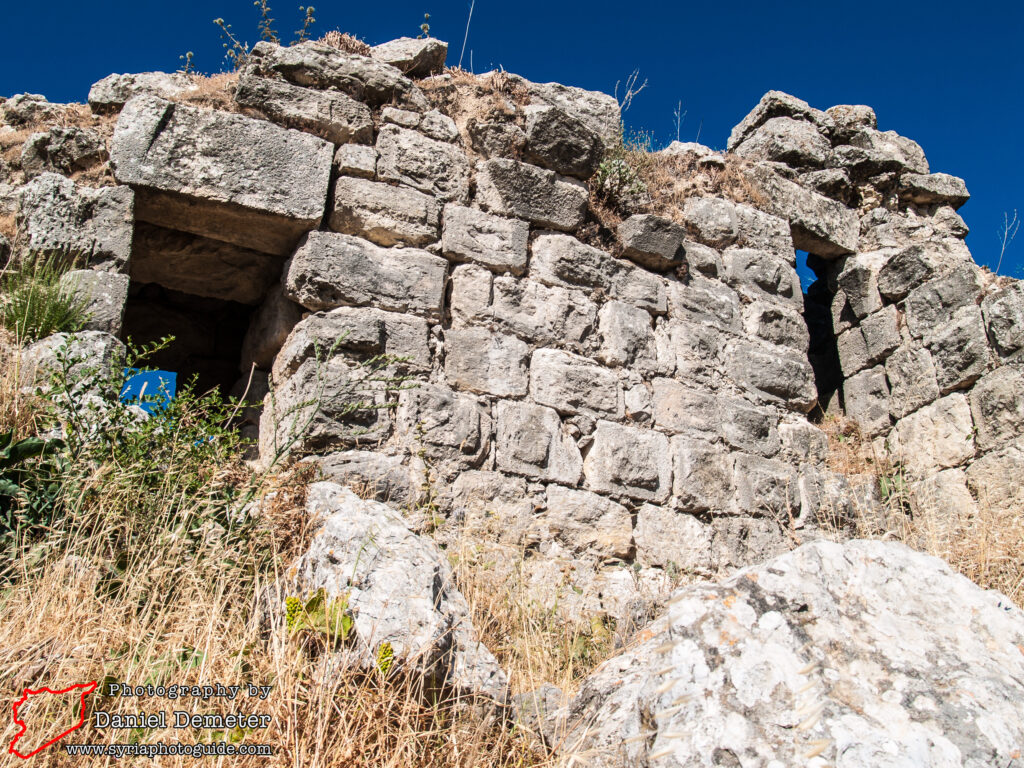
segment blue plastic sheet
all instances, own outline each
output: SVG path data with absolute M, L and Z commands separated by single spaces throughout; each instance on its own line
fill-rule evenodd
M 176 373 L 162 370 L 140 371 L 136 369 L 125 369 L 125 382 L 119 396 L 121 402 L 138 404 L 141 408 L 151 415 L 165 410 L 176 395 Z

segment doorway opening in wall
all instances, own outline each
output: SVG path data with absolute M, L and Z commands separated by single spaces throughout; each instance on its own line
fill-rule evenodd
M 810 421 L 820 423 L 832 402 L 839 394 L 842 382 L 836 335 L 833 324 L 833 301 L 835 292 L 830 285 L 830 262 L 813 254 L 797 250 L 796 255 L 797 270 L 804 296 L 804 309 L 803 316 L 809 332 L 809 349 L 808 356 L 813 370 L 818 397 L 818 405 L 808 415 Z

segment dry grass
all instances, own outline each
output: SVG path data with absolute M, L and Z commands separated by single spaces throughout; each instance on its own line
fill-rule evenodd
M 369 57 L 371 48 L 368 44 L 353 35 L 336 30 L 333 30 L 326 33 L 315 42 L 333 47 L 345 52 Z
M 190 76 L 194 87 L 179 94 L 174 100 L 180 103 L 211 109 L 233 112 L 239 112 L 238 108 L 234 101 L 234 95 L 239 76 L 235 71 L 210 75 L 194 74 Z

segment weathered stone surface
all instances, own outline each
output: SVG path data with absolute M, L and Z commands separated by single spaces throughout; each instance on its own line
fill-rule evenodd
M 812 122 L 785 117 L 775 117 L 767 120 L 753 131 L 739 144 L 732 149 L 736 154 L 750 159 L 784 163 L 794 168 L 822 168 L 825 164 L 831 151 L 831 144 Z
M 335 231 L 364 238 L 384 247 L 400 244 L 424 245 L 437 240 L 440 220 L 439 205 L 433 197 L 409 188 L 357 178 L 341 177 L 335 181 L 333 207 L 329 221 L 330 228 Z
M 838 288 L 843 291 L 850 308 L 858 320 L 876 311 L 882 307 L 882 302 L 878 291 L 877 270 L 857 257 L 853 257 L 846 262 L 837 278 Z
M 966 472 L 969 487 L 981 506 L 992 511 L 1006 512 L 1016 515 L 1024 506 L 1024 483 L 1020 483 L 1020 468 L 1024 463 L 1024 441 L 1018 439 L 1001 450 L 988 453 L 970 465 Z
M 721 254 L 713 248 L 686 240 L 684 244 L 685 258 L 690 273 L 698 273 L 710 278 L 717 278 L 723 271 L 723 266 Z
M 981 305 L 989 333 L 999 353 L 1004 356 L 1010 356 L 1024 349 L 1024 282 L 1016 282 L 1003 289 L 984 298 Z
M 869 364 L 882 361 L 901 343 L 900 329 L 901 319 L 898 309 L 893 305 L 889 305 L 861 320 L 860 329 L 864 338 Z
M 842 372 L 845 377 L 850 377 L 862 370 L 869 365 L 869 355 L 863 333 L 860 327 L 853 327 L 839 335 L 836 340 L 836 347 Z
M 725 281 L 736 290 L 746 290 L 750 296 L 766 296 L 786 302 L 798 309 L 802 309 L 803 299 L 798 275 L 792 265 L 767 252 L 754 249 L 740 248 L 742 249 L 728 249 L 722 254 L 725 270 Z
M 188 75 L 181 73 L 148 72 L 133 74 L 111 74 L 91 86 L 88 96 L 88 103 L 93 112 L 100 113 L 117 111 L 135 95 L 148 95 L 170 100 L 197 88 Z
M 727 147 L 731 152 L 759 127 L 774 118 L 790 118 L 808 122 L 826 137 L 833 126 L 833 119 L 824 112 L 810 107 L 808 103 L 800 99 L 779 91 L 770 91 L 763 96 L 758 104 L 738 125 L 733 128 L 728 141 Z
M 937 270 L 936 258 L 924 245 L 914 244 L 905 248 L 893 256 L 881 269 L 878 276 L 878 287 L 881 295 L 893 302 L 903 299 L 913 289 L 929 280 Z
M 739 512 L 785 520 L 799 517 L 799 491 L 797 473 L 788 463 L 740 453 L 734 456 L 735 506 Z
M 934 363 L 927 349 L 904 345 L 893 352 L 885 362 L 886 377 L 889 383 L 889 407 L 891 415 L 898 419 L 937 399 L 940 395 Z
M 58 174 L 44 173 L 22 188 L 19 217 L 20 246 L 27 254 L 58 257 L 67 264 L 113 271 L 125 271 L 131 251 L 133 211 L 133 193 L 126 188 L 110 188 L 94 189 L 79 185 Z
M 284 126 L 312 133 L 336 144 L 373 142 L 373 123 L 370 109 L 365 105 L 341 93 L 300 87 L 284 81 L 244 74 L 240 78 L 234 96 L 235 102 L 240 106 L 257 110 L 274 122 Z
M 854 170 L 869 175 L 892 171 L 908 170 L 918 174 L 929 174 L 929 167 L 923 151 L 917 143 L 892 131 L 881 132 L 869 127 L 864 127 L 851 133 L 848 139 L 849 147 L 838 147 L 835 153 L 839 157 L 839 149 L 852 150 L 845 153 L 843 164 L 848 165 Z
M 404 74 L 413 77 L 424 77 L 441 72 L 444 67 L 448 46 L 446 42 L 431 37 L 417 38 L 403 37 L 372 47 L 370 53 L 372 58 L 397 69 Z
M 505 275 L 493 279 L 493 300 L 489 307 L 477 315 L 477 319 L 492 322 L 535 344 L 567 346 L 579 346 L 589 335 L 597 324 L 597 306 L 581 291 L 546 285 L 530 280 L 519 280 Z
M 666 507 L 645 504 L 638 510 L 636 526 L 633 532 L 637 560 L 641 565 L 658 567 L 684 574 L 710 575 L 712 534 L 710 527 L 688 514 L 678 512 Z
M 405 464 L 402 456 L 392 456 L 370 451 L 344 451 L 310 459 L 322 472 L 324 479 L 353 489 L 362 496 L 369 495 L 373 500 L 401 508 L 414 505 L 419 498 L 421 481 L 414 470 Z
M 29 345 L 21 351 L 20 383 L 23 387 L 48 389 L 52 376 L 59 373 L 63 367 L 59 358 L 63 357 L 68 366 L 63 382 L 72 392 L 76 392 L 86 385 L 90 386 L 109 379 L 113 372 L 124 364 L 126 350 L 124 344 L 111 334 L 100 331 L 87 330 L 72 334 L 64 333 L 53 334 Z
M 721 416 L 721 434 L 730 446 L 739 450 L 770 457 L 778 453 L 780 446 L 779 434 L 776 428 L 778 414 L 769 409 L 753 406 L 742 400 L 732 397 L 719 399 Z
M 980 379 L 970 393 L 971 408 L 976 428 L 976 439 L 979 450 L 989 451 L 1024 435 L 1024 371 L 1018 365 L 1007 365 L 998 368 Z
M 648 639 L 609 661 L 585 681 L 576 697 L 548 722 L 563 757 L 579 754 L 596 768 L 621 768 L 644 765 L 717 766 L 729 764 L 800 765 L 984 766 L 1011 763 L 1024 732 L 1015 704 L 1024 694 L 1024 658 L 1016 649 L 1024 637 L 1024 615 L 1001 594 L 984 591 L 939 560 L 891 542 L 855 541 L 844 544 L 815 542 L 741 572 L 721 584 L 698 583 L 675 594 L 667 614 L 648 627 Z M 961 695 L 965 679 L 973 682 L 970 696 Z
M 890 452 L 914 475 L 922 477 L 935 470 L 956 466 L 973 457 L 975 452 L 971 411 L 967 398 L 962 393 L 954 393 L 925 406 L 897 422 L 888 440 Z
M 454 261 L 478 263 L 498 273 L 505 272 L 520 276 L 526 269 L 529 226 L 526 222 L 494 215 L 470 208 L 449 203 L 444 210 L 444 224 L 442 238 L 442 249 L 446 257 Z
M 526 121 L 526 138 L 525 158 L 530 162 L 563 175 L 586 179 L 593 174 L 602 158 L 604 145 L 599 135 L 580 120 L 555 107 L 547 105 L 533 105 L 525 107 Z
M 440 141 L 457 142 L 460 136 L 459 129 L 452 118 L 435 109 L 430 111 L 425 114 L 419 124 L 418 129 L 429 137 Z
M 647 372 L 658 368 L 655 338 L 652 329 L 652 319 L 647 311 L 623 302 L 613 300 L 605 303 L 599 313 L 599 331 L 602 343 L 597 358 L 605 364 L 614 367 L 628 366 L 631 370 Z
M 928 345 L 935 363 L 940 392 L 944 394 L 951 391 L 969 386 L 987 371 L 993 361 L 993 355 L 988 343 L 981 307 L 971 304 L 957 311 L 952 320 L 937 328 L 931 333 Z
M 447 386 L 431 384 L 419 384 L 401 392 L 396 417 L 396 426 L 399 433 L 405 436 L 413 450 L 422 449 L 435 468 L 446 470 L 453 465 L 463 468 L 478 467 L 487 455 L 490 448 L 491 421 L 487 408 L 470 395 L 452 392 Z
M 778 431 L 782 448 L 782 455 L 797 463 L 809 462 L 815 464 L 823 463 L 826 459 L 829 451 L 828 439 L 825 433 L 819 428 L 804 421 L 797 422 L 784 422 L 779 424 Z
M 23 146 L 21 156 L 21 167 L 27 178 L 31 178 L 48 171 L 69 175 L 105 161 L 108 155 L 103 138 L 94 130 L 73 127 L 55 127 L 44 133 L 37 133 L 30 136 Z
M 929 338 L 934 330 L 951 320 L 956 312 L 963 307 L 976 304 L 978 297 L 982 291 L 978 268 L 972 264 L 960 267 L 943 277 L 931 280 L 911 291 L 906 299 L 905 306 L 907 327 L 916 338 Z
M 490 394 L 502 397 L 526 395 L 528 386 L 527 363 L 529 352 L 527 345 L 517 338 L 495 334 L 484 328 L 450 329 L 446 334 L 445 376 L 452 386 L 483 394 Z
M 662 433 L 617 424 L 602 420 L 597 423 L 593 444 L 584 462 L 585 487 L 594 491 L 621 495 L 644 501 L 661 502 L 666 500 L 671 492 L 672 470 L 668 440 Z
M 136 189 L 136 217 L 141 220 L 279 255 L 289 254 L 302 234 L 318 226 L 324 213 L 334 147 L 319 138 L 239 115 L 187 107 L 150 96 L 137 96 L 126 104 L 119 117 L 111 147 L 111 166 L 118 181 Z
M 263 76 L 276 76 L 300 86 L 322 89 L 334 89 L 374 108 L 389 103 L 425 112 L 429 104 L 422 92 L 396 68 L 371 58 L 345 52 L 325 44 L 314 42 L 305 42 L 289 46 L 281 46 L 266 42 L 259 42 L 252 48 L 247 61 L 247 71 Z
M 497 466 L 502 470 L 525 476 L 572 486 L 577 485 L 582 472 L 583 460 L 575 441 L 563 428 L 560 418 L 553 409 L 528 403 L 501 401 L 496 406 L 497 430 Z
M 406 312 L 434 317 L 439 315 L 442 304 L 447 266 L 445 260 L 421 250 L 411 248 L 385 249 L 353 236 L 323 232 L 310 232 L 287 265 L 284 283 L 286 296 L 310 310 L 331 309 L 341 305 L 357 306 L 372 305 L 389 311 Z
M 888 433 L 891 427 L 889 415 L 889 391 L 883 366 L 876 367 L 862 371 L 846 380 L 843 385 L 843 398 L 846 414 L 857 423 L 864 435 L 874 437 Z
M 531 103 L 551 105 L 560 109 L 583 123 L 596 133 L 606 142 L 612 142 L 617 139 L 621 126 L 621 113 L 617 100 L 611 95 L 596 91 L 588 91 L 577 87 L 567 86 L 557 83 L 533 83 L 517 75 L 509 74 L 508 78 L 511 83 L 524 86 L 531 98 Z
M 825 110 L 826 114 L 833 120 L 834 126 L 833 136 L 835 141 L 841 143 L 847 142 L 856 131 L 862 128 L 877 129 L 877 117 L 874 111 L 870 106 L 862 105 L 837 105 Z
M 743 307 L 743 319 L 744 329 L 747 334 L 758 337 L 773 344 L 788 347 L 797 351 L 806 353 L 809 346 L 809 334 L 807 325 L 804 319 L 797 311 L 772 303 L 761 301 L 754 301 Z
M 739 334 L 742 330 L 742 321 L 740 297 L 736 292 L 720 281 L 707 279 L 697 275 L 691 275 L 687 280 L 668 283 L 667 290 L 669 316 L 673 319 L 708 325 L 730 333 Z
M 503 158 L 516 159 L 520 157 L 526 142 L 526 133 L 513 122 L 499 121 L 481 121 L 471 118 L 467 125 L 470 142 L 473 150 L 486 159 L 491 158 Z
M 936 204 L 949 205 L 956 209 L 962 206 L 970 197 L 963 179 L 943 173 L 921 174 L 908 173 L 900 175 L 900 197 L 917 204 Z
M 719 250 L 733 245 L 740 247 L 766 251 L 788 260 L 793 258 L 794 245 L 789 225 L 786 220 L 750 207 L 716 197 L 691 197 L 683 204 L 682 218 L 692 238 L 699 243 Z
M 131 279 L 139 283 L 153 283 L 194 295 L 228 300 L 250 305 L 260 304 L 280 273 L 283 262 L 280 257 L 221 241 L 164 228 L 139 221 L 135 226 L 130 267 Z
M 727 368 L 733 380 L 756 391 L 782 400 L 787 407 L 802 412 L 808 412 L 817 401 L 817 392 L 814 386 L 813 373 L 805 357 L 781 348 L 741 341 L 729 343 L 726 352 Z
M 479 641 L 469 618 L 469 605 L 456 588 L 449 564 L 435 543 L 410 532 L 400 514 L 384 504 L 363 500 L 336 483 L 322 482 L 310 486 L 306 506 L 311 518 L 323 521 L 308 550 L 294 566 L 294 583 L 304 596 L 323 588 L 330 599 L 345 597 L 353 619 L 353 640 L 362 663 L 373 669 L 381 644 L 389 642 L 396 662 L 423 675 L 430 685 L 450 687 L 466 695 L 479 695 L 504 703 L 508 696 L 506 678 L 493 656 Z
M 688 256 L 683 244 L 687 234 L 683 227 L 667 219 L 649 214 L 639 214 L 629 217 L 618 226 L 618 236 L 623 248 L 623 255 L 646 268 L 659 271 L 665 271 L 679 267 Z
M 629 511 L 621 505 L 591 492 L 550 485 L 547 490 L 547 510 L 538 518 L 538 525 L 550 536 L 571 552 L 578 555 L 585 554 L 595 555 L 604 558 L 628 558 L 633 550 L 632 523 Z
M 484 162 L 477 167 L 477 200 L 483 208 L 494 213 L 525 219 L 537 226 L 566 231 L 575 230 L 583 223 L 587 207 L 588 191 L 581 183 L 560 177 L 553 172 L 511 159 L 495 158 Z
M 715 395 L 699 391 L 686 383 L 666 378 L 655 378 L 652 385 L 653 393 L 653 412 L 654 422 L 657 427 L 671 433 L 678 432 L 704 434 L 713 439 L 718 433 L 722 418 L 718 399 Z
M 116 336 L 120 336 L 129 284 L 129 276 L 122 273 L 114 273 L 91 270 L 72 270 L 61 276 L 60 283 L 61 287 L 83 304 L 87 317 L 83 330 L 103 331 Z
M 252 366 L 269 371 L 276 356 L 288 335 L 302 318 L 302 308 L 287 298 L 281 283 L 276 283 L 267 293 L 266 298 L 254 314 L 242 344 L 241 368 L 244 373 Z
M 615 374 L 583 357 L 558 350 L 540 349 L 533 353 L 530 369 L 530 393 L 535 402 L 551 407 L 564 414 L 584 413 L 619 419 L 623 413 L 621 388 Z
M 852 184 L 849 174 L 845 169 L 833 168 L 828 168 L 823 170 L 809 171 L 800 173 L 798 179 L 800 184 L 828 197 L 848 205 L 852 197 Z
M 443 202 L 466 202 L 469 190 L 469 166 L 467 157 L 461 148 L 447 142 L 433 139 L 417 131 L 405 129 L 392 125 L 385 125 L 379 130 L 376 145 L 379 155 L 377 163 L 377 175 L 380 180 L 401 183 L 434 197 Z
M 348 176 L 366 179 L 374 179 L 376 175 L 376 166 L 378 153 L 375 147 L 361 144 L 341 144 L 335 153 L 333 163 L 335 169 L 340 176 Z
M 672 438 L 671 443 L 673 474 L 673 494 L 670 506 L 690 512 L 708 511 L 723 512 L 730 508 L 733 492 L 733 459 L 723 446 L 700 439 L 680 435 Z
M 518 547 L 533 539 L 530 529 L 539 500 L 528 493 L 526 479 L 494 471 L 469 470 L 460 474 L 452 484 L 452 504 L 453 514 L 462 518 L 464 529 L 472 534 L 490 536 L 499 543 Z

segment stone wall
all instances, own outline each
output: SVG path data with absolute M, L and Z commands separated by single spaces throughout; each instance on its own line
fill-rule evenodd
M 20 252 L 59 253 L 88 262 L 87 278 L 75 283 L 94 303 L 92 329 L 119 335 L 128 290 L 142 283 L 253 308 L 238 371 L 252 393 L 270 390 L 258 426 L 260 459 L 265 465 L 285 454 L 315 456 L 326 475 L 400 507 L 424 507 L 447 518 L 441 537 L 472 529 L 526 558 L 539 594 L 561 606 L 627 615 L 682 573 L 706 574 L 759 560 L 813 536 L 823 510 L 840 515 L 853 503 L 847 480 L 826 468 L 827 438 L 807 417 L 832 381 L 849 416 L 902 461 L 916 488 L 966 504 L 1000 486 L 1021 460 L 1024 291 L 974 266 L 963 242 L 966 228 L 954 209 L 968 197 L 962 180 L 930 173 L 920 146 L 891 132 L 879 132 L 871 109 L 841 105 L 825 112 L 773 91 L 733 130 L 727 154 L 677 142 L 659 156 L 692 158 L 696 174 L 737 173 L 746 196 L 693 196 L 665 207 L 650 195 L 619 205 L 617 226 L 595 212 L 593 178 L 621 118 L 613 97 L 506 75 L 439 74 L 443 43 L 405 40 L 400 62 L 388 48 L 366 58 L 312 42 L 285 48 L 261 42 L 237 82 L 234 113 L 169 101 L 187 85 L 151 74 L 105 79 L 89 98 L 98 113 L 120 112 L 108 152 L 116 187 L 90 189 L 53 172 L 37 174 L 20 193 Z M 796 249 L 807 250 L 820 278 L 806 302 L 795 269 Z

